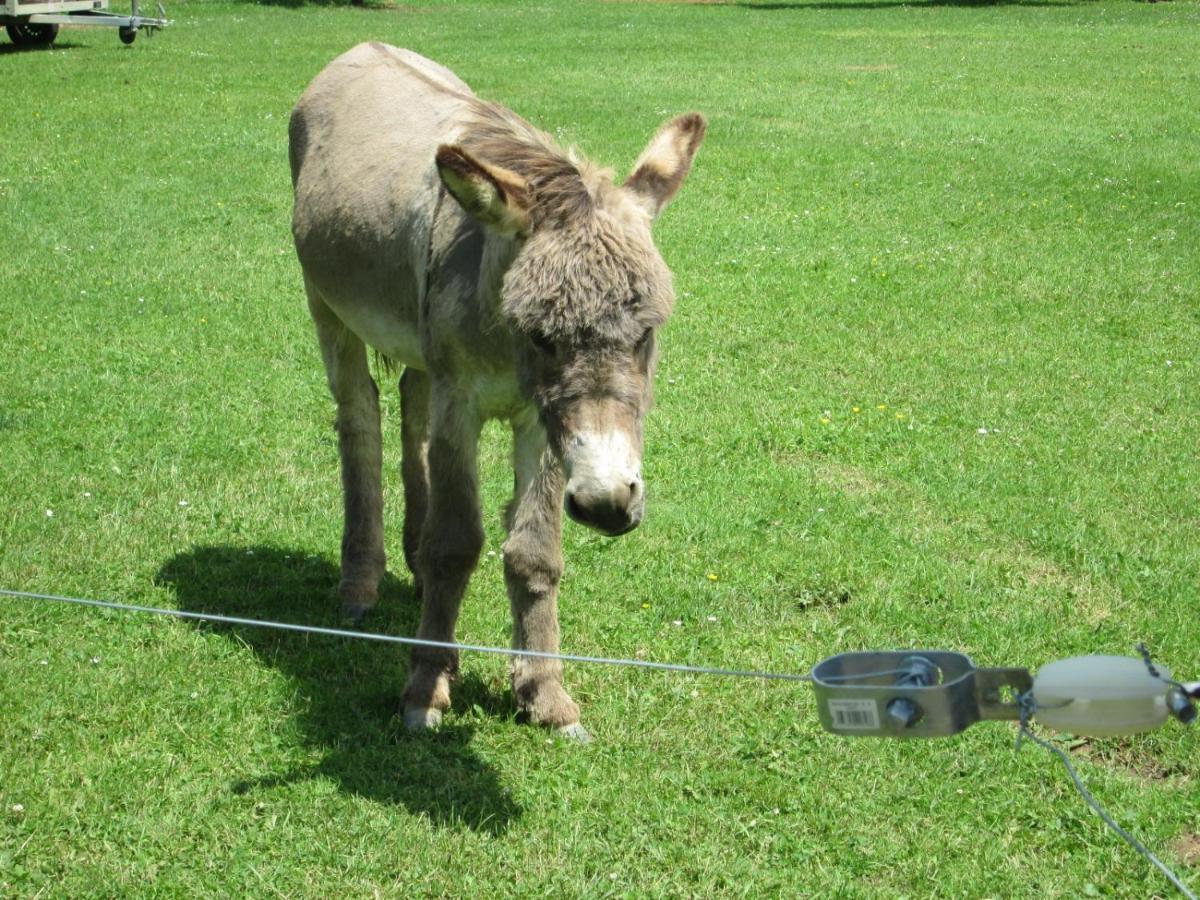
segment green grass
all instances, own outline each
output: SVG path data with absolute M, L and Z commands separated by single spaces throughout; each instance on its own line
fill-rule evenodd
M 0 235 L 0 586 L 335 625 L 339 502 L 332 414 L 289 242 L 288 109 L 325 61 L 362 39 L 414 47 L 599 160 L 627 168 L 661 119 L 694 108 L 710 116 L 710 134 L 684 192 L 658 225 L 658 243 L 677 276 L 678 312 L 662 335 L 658 403 L 648 426 L 648 520 L 620 542 L 568 527 L 561 617 L 567 651 L 800 672 L 835 651 L 936 646 L 968 652 L 980 665 L 1030 665 L 1087 652 L 1127 653 L 1142 638 L 1182 676 L 1198 677 L 1200 334 L 1200 7 L 1195 2 L 847 3 L 754 4 L 650 3 L 427 4 L 384 9 L 173 3 L 171 29 L 124 49 L 110 30 L 65 30 L 53 52 L 0 53 L 8 100 L 1 128 Z M 1170 887 L 1086 810 L 1055 761 L 1035 747 L 1013 753 L 1011 727 L 995 723 L 937 742 L 846 741 L 821 732 L 808 688 L 570 666 L 567 678 L 597 742 L 573 747 L 516 722 L 501 659 L 469 656 L 446 725 L 436 736 L 408 737 L 395 719 L 406 656 L 392 647 L 130 616 L 0 598 L 0 896 L 404 896 L 1147 896 Z M 1086 779 L 1116 817 L 1197 884 L 1197 736 L 1174 725 L 1152 735 L 1073 747 Z M 385 390 L 392 569 L 371 629 L 411 634 L 417 616 L 399 551 L 398 402 Z M 459 636 L 473 642 L 507 642 L 507 606 L 497 558 L 485 556 L 466 600 Z M 485 486 L 490 551 L 500 544 L 499 510 L 511 483 L 502 428 L 487 432 Z

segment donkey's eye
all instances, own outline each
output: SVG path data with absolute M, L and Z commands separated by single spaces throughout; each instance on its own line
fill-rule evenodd
M 557 349 L 554 343 L 550 339 L 540 332 L 532 332 L 529 336 L 531 341 L 536 349 L 544 355 L 552 357 L 557 354 Z

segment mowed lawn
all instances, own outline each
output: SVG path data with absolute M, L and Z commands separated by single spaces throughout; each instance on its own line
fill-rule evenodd
M 1200 678 L 1200 484 L 1196 437 L 1200 414 L 1200 5 L 1194 2 L 788 3 L 551 2 L 366 8 L 178 2 L 166 32 L 123 48 L 112 30 L 65 29 L 52 52 L 0 52 L 6 103 L 0 131 L 0 587 L 335 626 L 340 502 L 332 413 L 290 243 L 286 126 L 291 105 L 326 61 L 363 39 L 408 46 L 451 67 L 473 86 L 623 174 L 663 118 L 696 108 L 710 117 L 709 135 L 686 187 L 657 225 L 659 247 L 676 274 L 677 312 L 660 337 L 658 400 L 647 429 L 648 516 L 639 531 L 613 542 L 569 524 L 561 608 L 566 651 L 797 673 L 842 650 L 926 647 L 962 650 L 981 665 L 1030 665 L 1090 652 L 1129 654 L 1140 639 L 1183 678 Z M 0 597 L 0 896 L 971 896 L 1168 896 L 1171 886 L 1085 808 L 1056 760 L 1032 745 L 1015 752 L 1009 723 L 980 724 L 956 738 L 923 742 L 842 739 L 822 733 L 808 687 L 569 665 L 566 679 L 596 740 L 578 747 L 516 721 L 502 657 L 466 655 L 453 709 L 437 735 L 408 736 L 396 716 L 408 655 L 398 647 L 169 620 Z M 1200 733 L 1174 724 L 1146 737 L 1084 741 L 1058 735 L 1102 803 L 1195 886 L 1200 883 Z M 510 626 L 499 559 L 501 507 L 511 487 L 505 430 L 490 426 L 484 446 L 488 544 L 463 608 L 460 639 L 503 646 Z M 384 385 L 390 572 L 369 630 L 411 635 L 418 615 L 400 550 L 399 425 L 394 385 Z

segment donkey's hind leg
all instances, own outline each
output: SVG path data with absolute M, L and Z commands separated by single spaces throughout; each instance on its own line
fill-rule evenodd
M 428 505 L 429 481 L 428 456 L 430 421 L 429 413 L 430 383 L 426 372 L 407 367 L 400 380 L 402 427 L 402 469 L 405 503 L 403 542 L 405 560 L 413 575 L 415 592 L 418 597 L 423 593 L 418 563 L 420 540 Z
M 344 501 L 344 526 L 341 553 L 341 578 L 338 590 L 344 616 L 357 622 L 377 603 L 379 582 L 386 568 L 382 516 L 382 457 L 378 389 L 370 375 L 364 343 L 341 322 L 311 285 L 307 285 L 309 306 L 316 328 L 330 389 L 337 406 L 336 430 L 338 434 Z

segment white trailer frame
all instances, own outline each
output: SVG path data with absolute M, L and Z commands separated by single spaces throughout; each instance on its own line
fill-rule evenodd
M 141 16 L 139 9 L 139 0 L 131 0 L 131 11 L 129 15 L 120 15 L 109 12 L 109 0 L 0 0 L 0 25 L 5 25 L 14 43 L 28 45 L 47 45 L 53 41 L 60 25 L 108 26 L 117 28 L 121 41 L 130 45 L 141 28 L 150 31 L 169 25 L 162 3 L 157 3 L 157 17 Z

